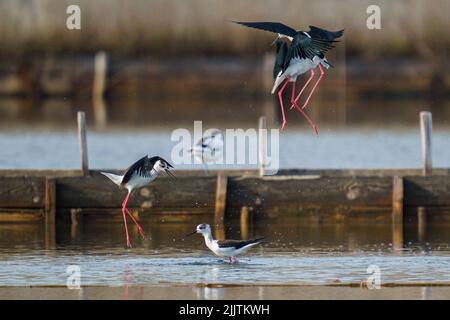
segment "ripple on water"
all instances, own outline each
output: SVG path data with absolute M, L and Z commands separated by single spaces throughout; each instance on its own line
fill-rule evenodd
M 396 254 L 364 253 L 344 253 L 338 252 L 322 254 L 299 254 L 295 252 L 286 252 L 280 253 L 260 251 L 253 255 L 239 258 L 239 264 L 231 265 L 225 260 L 211 255 L 205 251 L 184 252 L 165 254 L 163 250 L 157 254 L 138 252 L 131 253 L 125 250 L 118 252 L 108 252 L 104 250 L 82 253 L 71 250 L 42 251 L 1 255 L 0 274 L 0 285 L 26 286 L 31 285 L 65 285 L 67 278 L 66 268 L 70 265 L 79 265 L 81 272 L 82 285 L 101 285 L 118 286 L 122 285 L 172 283 L 181 284 L 204 283 L 239 284 L 327 284 L 365 281 L 368 277 L 367 268 L 371 265 L 377 265 L 380 269 L 383 282 L 409 283 L 414 282 L 450 282 L 450 256 L 443 254 L 426 254 L 402 252 Z

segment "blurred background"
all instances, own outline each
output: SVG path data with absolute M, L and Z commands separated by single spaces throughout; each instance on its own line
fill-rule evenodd
M 319 127 L 319 137 L 314 135 L 302 117 L 295 111 L 287 111 L 287 129 L 280 135 L 281 168 L 395 168 L 420 166 L 419 111 L 433 112 L 433 160 L 436 167 L 450 167 L 450 118 L 449 67 L 446 61 L 450 51 L 449 19 L 450 1 L 440 0 L 429 2 L 417 0 L 379 1 L 350 0 L 338 1 L 264 0 L 260 1 L 208 0 L 105 0 L 87 1 L 37 0 L 0 0 L 0 168 L 77 168 L 79 160 L 76 131 L 76 111 L 81 110 L 87 113 L 90 164 L 91 168 L 122 168 L 147 152 L 170 158 L 171 148 L 177 143 L 170 140 L 172 130 L 182 127 L 193 131 L 193 120 L 203 120 L 203 128 L 255 128 L 261 115 L 268 117 L 269 128 L 280 128 L 280 113 L 278 103 L 270 93 L 275 48 L 271 45 L 275 35 L 233 24 L 227 20 L 254 21 L 280 21 L 296 29 L 306 30 L 312 25 L 331 30 L 346 29 L 343 38 L 327 56 L 335 68 L 328 70 L 310 104 L 309 114 Z M 81 30 L 67 30 L 67 6 L 76 4 L 81 8 Z M 369 30 L 366 25 L 368 5 L 378 5 L 381 10 L 381 30 Z M 299 78 L 298 87 L 308 78 Z

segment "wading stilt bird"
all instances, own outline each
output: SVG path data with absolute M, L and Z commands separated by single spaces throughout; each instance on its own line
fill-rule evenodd
M 205 240 L 206 246 L 218 256 L 224 256 L 229 257 L 229 263 L 236 263 L 237 261 L 236 256 L 240 254 L 244 253 L 250 248 L 260 243 L 264 239 L 263 237 L 250 240 L 214 240 L 211 232 L 211 228 L 209 224 L 201 224 L 197 226 L 195 231 L 185 236 L 186 237 L 190 236 L 194 234 L 198 233 L 202 234 Z
M 141 227 L 126 206 L 130 195 L 134 189 L 142 188 L 158 177 L 161 172 L 166 172 L 170 177 L 174 177 L 172 173 L 169 170 L 174 167 L 165 160 L 158 156 L 151 157 L 145 156 L 133 164 L 125 171 L 123 175 L 118 175 L 110 173 L 100 172 L 107 177 L 122 189 L 123 188 L 127 189 L 128 193 L 125 198 L 122 204 L 122 212 L 124 223 L 127 246 L 131 248 L 131 244 L 128 232 L 126 217 L 126 213 L 131 218 L 138 228 L 140 235 L 144 240 L 144 235 Z
M 221 131 L 217 129 L 212 129 L 210 133 L 204 136 L 189 150 L 204 166 L 205 175 L 208 173 L 207 168 L 207 164 L 218 159 L 223 153 L 224 139 L 223 135 Z
M 288 39 L 291 43 L 289 47 L 281 45 L 277 48 L 277 56 L 274 71 L 276 73 L 275 80 L 271 93 L 274 94 L 278 87 L 282 84 L 281 88 L 278 92 L 278 96 L 283 119 L 282 130 L 286 125 L 286 118 L 282 98 L 282 94 L 288 83 L 292 81 L 291 109 L 295 107 L 307 120 L 317 135 L 317 127 L 309 118 L 303 110 L 306 108 L 316 88 L 324 75 L 323 67 L 328 68 L 332 66 L 325 57 L 325 53 L 333 47 L 336 40 L 343 35 L 344 30 L 333 32 L 322 29 L 317 27 L 311 26 L 309 31 L 298 31 L 281 23 L 273 22 L 243 22 L 231 21 L 245 26 L 279 34 L 275 42 L 284 38 Z M 315 76 L 314 68 L 319 67 L 320 75 L 303 105 L 300 109 L 298 105 L 298 101 L 305 89 Z M 297 97 L 295 97 L 295 86 L 298 76 L 311 70 L 311 75 L 301 90 Z

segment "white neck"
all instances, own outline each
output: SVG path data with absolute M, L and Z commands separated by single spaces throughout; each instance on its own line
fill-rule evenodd
M 207 243 L 212 243 L 213 239 L 214 240 L 212 235 L 210 230 L 209 232 L 205 233 L 202 234 L 204 238 L 206 243 L 209 244 Z

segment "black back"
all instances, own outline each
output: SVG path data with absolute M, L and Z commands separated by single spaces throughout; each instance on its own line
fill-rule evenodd
M 293 39 L 292 43 L 286 56 L 283 71 L 287 68 L 292 59 L 296 58 L 305 59 L 309 59 L 313 60 L 316 55 L 322 59 L 327 51 L 334 47 L 334 43 L 338 41 L 334 40 L 338 38 L 343 35 L 343 30 L 335 32 L 332 32 L 312 26 L 310 26 L 310 30 L 308 33 L 308 35 L 303 32 L 298 32 L 296 36 Z
M 239 249 L 246 246 L 250 244 L 257 243 L 264 239 L 264 237 L 260 237 L 262 238 L 258 238 L 250 240 L 221 240 L 217 241 L 218 245 L 222 248 L 233 247 L 237 249 Z
M 134 173 L 142 177 L 150 177 L 155 163 L 159 160 L 165 163 L 168 167 L 172 168 L 172 166 L 164 159 L 158 156 L 156 156 L 149 158 L 147 154 L 146 156 L 137 161 L 128 168 L 127 168 L 125 172 L 122 180 L 121 185 L 123 185 L 130 181 L 131 178 Z

